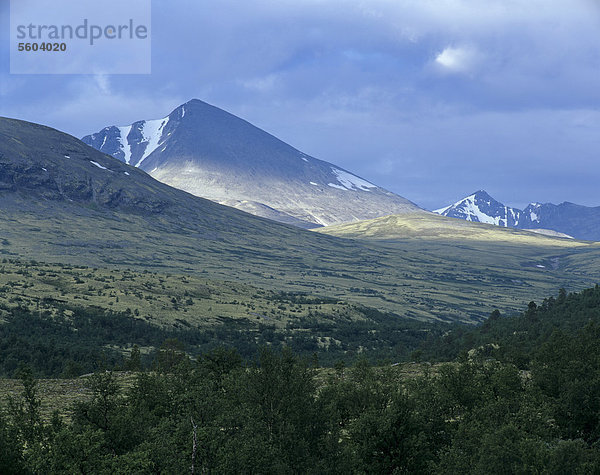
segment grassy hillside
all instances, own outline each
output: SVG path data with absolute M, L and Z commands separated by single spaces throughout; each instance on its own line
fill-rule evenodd
M 360 353 L 374 361 L 380 359 L 405 359 L 424 341 L 430 331 L 441 333 L 442 327 L 409 320 L 351 302 L 313 295 L 264 290 L 247 284 L 206 279 L 189 275 L 163 274 L 147 271 L 93 269 L 88 267 L 24 262 L 3 258 L 0 265 L 0 375 L 12 376 L 23 363 L 31 366 L 39 376 L 78 375 L 105 367 L 124 367 L 134 345 L 140 349 L 143 367 L 154 365 L 162 346 L 176 340 L 179 349 L 194 357 L 219 345 L 235 347 L 244 357 L 252 357 L 259 346 L 266 345 L 276 348 L 284 345 L 307 357 L 317 353 L 322 363 L 331 364 L 340 359 L 352 359 Z
M 532 232 L 467 221 L 438 215 L 433 213 L 409 213 L 411 214 L 392 215 L 374 219 L 317 229 L 316 231 L 323 234 L 346 238 L 388 241 L 389 240 L 405 240 L 409 239 L 453 241 L 475 241 L 483 243 L 488 242 L 494 243 L 505 242 L 516 245 L 547 246 L 570 248 L 578 248 L 589 244 L 585 242 L 566 239 L 558 239 Z
M 159 274 L 155 272 L 145 271 L 95 269 L 82 266 L 52 265 L 35 262 L 21 262 L 4 258 L 0 264 L 0 307 L 18 306 L 55 315 L 60 306 L 96 307 L 117 312 L 123 312 L 162 327 L 209 326 L 219 323 L 222 318 L 253 320 L 267 322 L 278 328 L 283 328 L 292 321 L 309 316 L 312 312 L 319 311 L 326 315 L 343 314 L 352 319 L 360 318 L 353 305 L 332 299 L 307 296 L 300 298 L 296 296 L 256 288 L 246 284 L 206 279 L 190 275 Z
M 389 262 L 391 268 L 400 256 L 415 264 L 408 273 L 397 272 L 398 280 L 406 293 L 405 297 L 410 303 L 427 302 L 442 313 L 441 306 L 446 305 L 446 311 L 450 314 L 461 307 L 475 314 L 483 310 L 490 311 L 496 306 L 509 312 L 516 311 L 530 300 L 541 299 L 562 287 L 573 290 L 585 287 L 584 281 L 594 284 L 600 277 L 600 244 L 548 237 L 529 232 L 447 218 L 429 212 L 382 217 L 377 219 L 322 228 L 314 232 L 353 240 L 356 244 L 387 252 L 392 258 Z M 539 292 L 544 287 L 548 293 Z
M 600 249 L 599 245 L 557 239 L 441 218 L 425 213 L 408 216 L 401 227 L 397 218 L 386 218 L 332 228 L 317 233 L 275 223 L 188 194 L 159 183 L 151 177 L 89 147 L 72 137 L 46 127 L 3 118 L 0 122 L 0 253 L 9 258 L 118 270 L 151 271 L 163 274 L 193 275 L 210 280 L 239 282 L 266 290 L 301 293 L 347 301 L 414 320 L 476 322 L 486 317 L 495 307 L 507 312 L 516 311 L 528 302 L 555 293 L 561 286 L 574 291 L 594 284 L 600 280 Z M 158 309 L 169 314 L 169 305 Z M 179 318 L 192 318 L 189 311 Z
M 238 213 L 258 230 L 242 234 L 236 221 L 232 221 L 231 231 L 227 231 L 226 216 L 205 218 L 214 225 L 199 226 L 197 221 L 187 219 L 180 222 L 163 216 L 151 217 L 79 206 L 72 203 L 41 201 L 37 203 L 5 196 L 2 202 L 13 201 L 3 209 L 3 218 L 0 222 L 0 251 L 7 257 L 35 259 L 41 261 L 108 268 L 157 271 L 161 273 L 196 275 L 204 278 L 247 283 L 268 290 L 299 292 L 347 300 L 414 319 L 450 321 L 478 321 L 497 307 L 507 312 L 516 311 L 528 302 L 556 292 L 561 286 L 574 291 L 594 284 L 600 280 L 600 249 L 598 245 L 551 238 L 515 231 L 516 243 L 507 238 L 514 233 L 498 231 L 506 239 L 469 240 L 451 236 L 396 239 L 392 240 L 349 240 L 286 227 L 261 220 L 262 229 L 256 224 L 257 218 Z

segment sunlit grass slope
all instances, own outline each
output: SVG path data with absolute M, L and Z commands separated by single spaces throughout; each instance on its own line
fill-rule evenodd
M 379 240 L 396 240 L 413 239 L 426 240 L 433 239 L 457 241 L 465 240 L 497 243 L 502 242 L 534 246 L 547 246 L 569 248 L 578 248 L 592 246 L 587 242 L 568 239 L 551 237 L 532 232 L 451 218 L 446 217 L 431 213 L 413 213 L 400 215 L 392 215 L 374 219 L 316 229 L 315 231 L 324 234 L 347 238 Z

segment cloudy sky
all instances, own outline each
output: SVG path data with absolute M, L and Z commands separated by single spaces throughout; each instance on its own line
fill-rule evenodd
M 162 117 L 190 98 L 198 98 L 242 117 L 310 155 L 337 164 L 428 209 L 447 205 L 480 188 L 501 201 L 512 206 L 525 206 L 529 201 L 554 202 L 570 201 L 591 206 L 600 206 L 600 0 L 204 0 L 152 0 L 152 75 L 9 75 L 8 44 L 8 0 L 0 0 L 2 46 L 0 50 L 0 115 L 43 123 L 80 137 L 109 125 Z

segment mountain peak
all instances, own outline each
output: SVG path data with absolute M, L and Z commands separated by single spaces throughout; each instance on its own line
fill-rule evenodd
M 194 98 L 182 104 L 175 108 L 171 114 L 182 109 L 192 110 L 211 109 L 219 109 L 214 106 L 196 98 Z
M 451 205 L 434 211 L 434 213 L 469 221 L 476 221 L 504 226 L 537 231 L 544 230 L 545 234 L 560 235 L 564 237 L 573 237 L 577 239 L 592 240 L 596 241 L 600 240 L 600 207 L 587 207 L 568 202 L 564 202 L 558 205 L 550 203 L 531 202 L 522 210 L 505 206 L 492 198 L 483 189 L 478 191 Z
M 193 98 L 178 107 L 188 106 L 195 107 L 206 107 L 204 106 L 214 107 L 206 102 L 196 98 Z
M 174 109 L 169 116 L 171 116 L 183 110 L 195 114 L 209 114 L 213 119 L 220 120 L 224 119 L 247 124 L 249 126 L 254 127 L 246 121 L 218 107 L 196 98 L 193 98 Z
M 512 227 L 517 225 L 521 216 L 521 211 L 507 207 L 493 198 L 484 190 L 479 190 L 465 198 L 447 207 L 436 210 L 433 212 L 441 215 L 451 217 L 462 219 L 469 221 L 493 224 L 505 227 Z
M 120 160 L 142 169 L 160 181 L 198 196 L 232 206 L 241 206 L 262 216 L 263 210 L 270 210 L 269 218 L 276 210 L 286 223 L 291 218 L 319 226 L 374 218 L 385 215 L 421 211 L 413 203 L 335 165 L 309 156 L 239 117 L 197 99 L 192 99 L 177 108 L 163 119 L 138 121 L 127 127 L 110 126 L 81 140 L 86 143 Z M 246 203 L 253 203 L 249 209 Z

